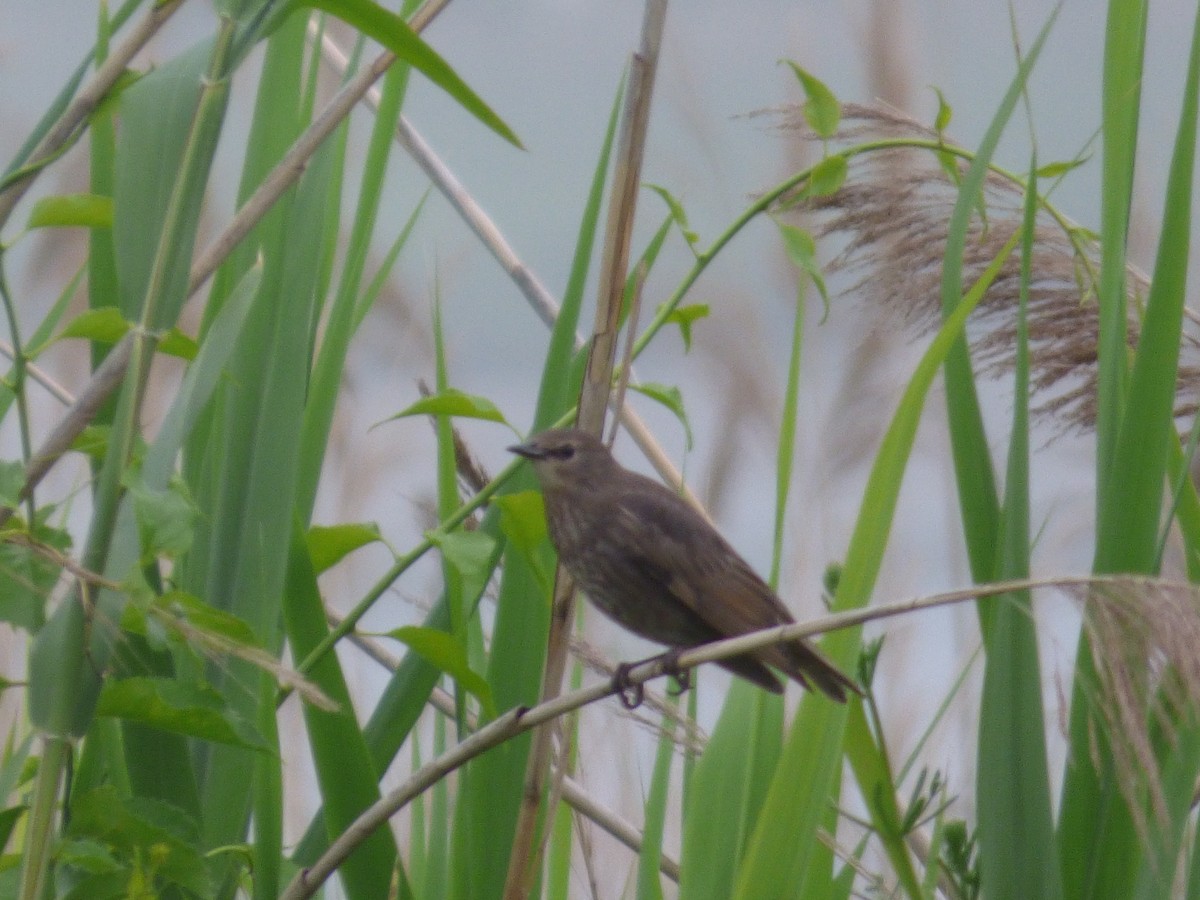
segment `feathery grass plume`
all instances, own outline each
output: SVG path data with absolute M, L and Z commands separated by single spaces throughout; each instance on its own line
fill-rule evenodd
M 1103 722 L 1116 768 L 1117 779 L 1142 839 L 1149 845 L 1151 811 L 1159 825 L 1168 822 L 1168 807 L 1155 745 L 1174 742 L 1181 729 L 1194 727 L 1195 710 L 1200 707 L 1200 659 L 1195 652 L 1200 643 L 1200 589 L 1184 584 L 1130 579 L 1127 585 L 1096 585 L 1079 593 L 1086 600 L 1084 621 L 1090 635 L 1096 674 L 1094 704 Z M 1093 757 L 1098 736 L 1092 736 Z
M 814 217 L 813 229 L 818 237 L 840 237 L 845 244 L 826 269 L 849 274 L 853 283 L 846 291 L 891 312 L 913 330 L 929 330 L 941 322 L 940 283 L 948 223 L 959 192 L 931 144 L 939 143 L 939 133 L 890 109 L 846 104 L 835 145 L 847 148 L 866 142 L 901 142 L 849 155 L 850 173 L 842 186 L 832 195 L 808 198 L 798 192 L 780 203 L 779 211 L 798 207 Z M 1043 204 L 1037 225 L 1029 303 L 1029 333 L 1035 414 L 1058 424 L 1058 433 L 1094 428 L 1099 320 L 1094 283 L 1099 271 L 1098 248 L 1094 236 Z M 1013 255 L 987 292 L 976 313 L 969 338 L 981 373 L 995 378 L 1012 369 L 1020 280 L 1019 259 Z M 974 282 L 1021 224 L 1024 184 L 995 170 L 989 172 L 981 200 L 985 214 L 973 216 L 963 262 L 964 283 Z M 1200 343 L 1194 330 L 1185 336 L 1175 414 L 1183 418 L 1196 412 L 1195 386 L 1200 382 Z M 1148 277 L 1130 266 L 1127 281 L 1130 300 L 1129 344 L 1136 347 L 1141 304 L 1148 287 Z M 783 109 L 781 129 L 798 130 L 805 138 L 815 138 L 798 109 Z M 963 173 L 970 156 L 941 136 L 941 146 L 952 156 Z

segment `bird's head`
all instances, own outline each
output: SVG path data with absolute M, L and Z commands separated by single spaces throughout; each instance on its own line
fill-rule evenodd
M 552 429 L 540 433 L 525 443 L 508 447 L 508 450 L 531 461 L 544 490 L 571 489 L 587 489 L 605 483 L 617 466 L 609 451 L 599 439 L 589 433 L 576 429 Z

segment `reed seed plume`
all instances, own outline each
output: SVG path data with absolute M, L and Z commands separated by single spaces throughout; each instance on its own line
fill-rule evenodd
M 846 292 L 890 312 L 916 331 L 935 328 L 941 318 L 940 285 L 949 223 L 959 190 L 930 148 L 896 147 L 853 156 L 845 183 L 832 195 L 814 198 L 786 197 L 779 209 L 799 208 L 813 219 L 807 223 L 818 236 L 844 242 L 827 271 L 845 273 L 852 282 Z M 1092 233 L 1043 208 L 1038 215 L 1029 300 L 1029 323 L 1034 413 L 1058 425 L 1058 433 L 1094 429 L 1099 322 L 1096 288 L 1099 270 L 1099 248 Z M 969 336 L 979 373 L 996 378 L 1012 369 L 1020 281 L 1019 254 L 1012 254 L 975 313 Z M 1023 186 L 992 170 L 981 192 L 985 215 L 972 216 L 963 261 L 964 286 L 975 282 L 1022 223 Z M 836 144 L 842 146 L 884 139 L 938 141 L 938 132 L 889 109 L 846 104 Z M 1195 387 L 1200 381 L 1200 346 L 1193 321 L 1182 350 L 1176 408 L 1178 417 L 1190 417 L 1197 409 Z M 1128 270 L 1129 344 L 1136 347 L 1141 306 L 1148 289 L 1147 277 L 1130 266 Z M 813 138 L 799 110 L 782 110 L 782 127 Z M 962 173 L 968 161 L 955 156 Z
M 1200 589 L 1181 583 L 1132 580 L 1126 585 L 1095 585 L 1086 594 L 1084 622 L 1089 634 L 1095 674 L 1093 704 L 1115 763 L 1117 779 L 1137 827 L 1148 847 L 1151 824 L 1166 824 L 1168 811 L 1156 745 L 1174 743 L 1181 730 L 1196 728 L 1195 710 L 1200 709 L 1200 659 L 1195 651 L 1200 644 Z M 1092 735 L 1093 754 L 1100 735 Z

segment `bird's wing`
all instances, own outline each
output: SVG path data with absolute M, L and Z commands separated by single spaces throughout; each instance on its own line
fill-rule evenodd
M 729 636 L 794 621 L 787 609 L 765 583 L 729 544 L 681 498 L 657 482 L 639 479 L 620 499 L 618 514 L 636 518 L 649 539 L 637 551 L 635 564 L 655 571 L 672 594 L 718 635 Z
M 638 584 L 663 590 L 674 599 L 676 608 L 686 609 L 690 620 L 713 638 L 734 636 L 795 621 L 780 599 L 722 537 L 682 499 L 658 483 L 640 478 L 630 481 L 611 514 L 631 517 L 639 526 L 633 532 L 644 536 L 644 542 L 628 551 L 628 565 L 639 571 Z M 844 701 L 848 692 L 860 689 L 807 642 L 799 640 L 773 646 L 722 663 L 725 667 L 773 691 L 781 688 L 762 663 L 775 666 L 810 688 L 817 687 L 838 701 Z

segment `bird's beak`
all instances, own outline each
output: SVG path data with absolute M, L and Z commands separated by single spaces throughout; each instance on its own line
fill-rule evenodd
M 545 453 L 542 449 L 531 443 L 510 446 L 505 448 L 510 452 L 530 460 L 539 460 L 545 458 Z

